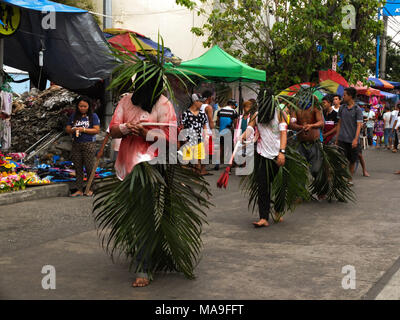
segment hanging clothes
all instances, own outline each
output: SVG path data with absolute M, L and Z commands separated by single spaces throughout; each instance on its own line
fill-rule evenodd
M 7 116 L 11 116 L 12 112 L 12 94 L 8 92 L 3 91 L 0 93 L 1 99 L 0 112 L 6 114 Z
M 0 120 L 1 124 L 0 127 L 0 131 L 1 149 L 4 150 L 8 150 L 11 146 L 11 126 L 10 119 L 6 119 L 4 120 Z

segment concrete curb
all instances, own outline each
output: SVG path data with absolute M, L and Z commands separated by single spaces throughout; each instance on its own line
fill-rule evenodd
M 33 187 L 29 187 L 25 190 L 0 194 L 0 205 L 6 205 L 20 202 L 25 201 L 33 200 L 37 200 L 45 198 L 58 197 L 65 197 L 69 195 L 69 184 L 55 184 L 53 185 L 41 186 Z

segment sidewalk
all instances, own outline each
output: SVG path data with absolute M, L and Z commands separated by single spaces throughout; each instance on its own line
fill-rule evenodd
M 399 203 L 400 177 L 391 173 L 400 168 L 400 155 L 382 150 L 369 150 L 364 153 L 371 178 L 362 177 L 360 167 L 354 179 L 357 200 L 355 204 L 316 202 L 301 204 L 294 213 L 286 215 L 283 224 L 272 224 L 267 228 L 256 229 L 250 224 L 258 217 L 247 210 L 247 201 L 238 188 L 239 178 L 231 174 L 228 190 L 216 189 L 216 182 L 222 170 L 207 178 L 211 183 L 214 207 L 209 211 L 203 235 L 204 246 L 201 259 L 196 271 L 197 278 L 189 281 L 179 274 L 165 274 L 157 275 L 154 282 L 147 288 L 130 288 L 135 275 L 128 272 L 128 264 L 119 258 L 114 265 L 102 249 L 91 216 L 91 199 L 54 198 L 50 201 L 39 200 L 0 207 L 0 264 L 2 272 L 0 278 L 0 299 L 7 299 L 253 299 L 373 299 L 389 284 L 394 282 L 400 253 L 400 230 Z M 41 286 L 41 268 L 47 264 L 55 266 L 57 273 L 57 290 L 43 290 Z M 342 285 L 342 266 L 353 265 L 356 271 L 356 290 L 343 290 Z M 33 214 L 25 213 L 26 209 L 32 206 L 38 208 Z

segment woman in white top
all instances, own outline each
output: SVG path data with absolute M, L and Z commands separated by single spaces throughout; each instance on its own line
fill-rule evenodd
M 246 130 L 242 136 L 242 141 L 254 134 L 254 130 L 257 126 L 259 137 L 257 144 L 257 152 L 255 152 L 255 163 L 254 170 L 256 170 L 257 184 L 257 202 L 259 209 L 259 214 L 260 218 L 258 222 L 253 222 L 255 227 L 267 227 L 271 208 L 271 185 L 280 167 L 285 165 L 285 152 L 287 141 L 287 124 L 281 112 L 276 109 L 274 111 L 271 103 L 264 108 L 254 115 L 251 119 Z

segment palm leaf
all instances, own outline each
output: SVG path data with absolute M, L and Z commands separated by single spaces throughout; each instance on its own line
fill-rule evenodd
M 279 167 L 277 174 L 271 184 L 271 201 L 278 216 L 278 219 L 283 216 L 286 212 L 293 211 L 296 205 L 296 200 L 300 198 L 308 200 L 310 196 L 307 188 L 308 182 L 308 166 L 303 157 L 288 145 L 285 164 L 283 167 Z M 257 176 L 262 168 L 256 166 L 251 174 L 242 178 L 240 184 L 244 193 L 248 194 L 249 198 L 249 208 L 254 212 L 256 204 L 258 203 L 258 189 L 259 185 L 257 180 Z M 272 176 L 268 173 L 273 170 L 269 161 L 267 161 L 267 176 Z M 259 162 L 258 166 L 262 166 L 262 162 Z
M 187 278 L 193 278 L 195 268 L 202 245 L 201 236 L 202 224 L 206 222 L 204 209 L 211 205 L 207 198 L 210 195 L 207 188 L 208 184 L 204 179 L 192 171 L 184 168 L 179 165 L 150 165 L 146 162 L 136 165 L 130 174 L 122 181 L 112 182 L 100 188 L 94 203 L 94 216 L 100 232 L 103 246 L 113 257 L 116 253 L 126 255 L 131 261 L 131 269 L 137 261 L 135 272 L 148 272 L 151 278 L 156 271 L 173 271 L 182 272 Z M 146 271 L 145 263 L 149 264 Z
M 348 182 L 351 177 L 348 167 L 348 161 L 335 145 L 326 145 L 318 144 L 322 155 L 323 162 L 320 170 L 310 187 L 312 193 L 319 195 L 326 195 L 328 201 L 332 201 L 332 198 L 342 202 L 355 201 L 355 195 Z

